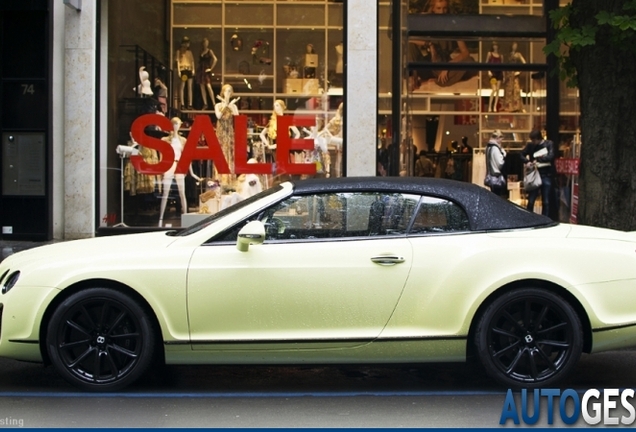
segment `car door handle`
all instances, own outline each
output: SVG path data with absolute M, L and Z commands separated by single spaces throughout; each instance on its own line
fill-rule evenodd
M 403 263 L 405 261 L 404 257 L 387 255 L 388 256 L 379 256 L 373 257 L 372 256 L 371 261 L 378 264 L 387 266 L 390 265 L 394 265 L 399 263 Z

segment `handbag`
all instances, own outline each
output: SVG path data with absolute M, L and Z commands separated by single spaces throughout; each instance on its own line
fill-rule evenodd
M 493 187 L 501 188 L 506 186 L 506 181 L 505 177 L 501 174 L 495 175 L 487 174 L 484 180 L 484 183 L 486 186 Z
M 541 176 L 536 165 L 532 163 L 532 166 L 524 168 L 524 190 L 529 192 L 538 189 L 542 184 Z

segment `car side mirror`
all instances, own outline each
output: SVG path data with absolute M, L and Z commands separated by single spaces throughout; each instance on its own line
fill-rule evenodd
M 263 223 L 259 221 L 251 221 L 244 226 L 239 232 L 237 238 L 237 242 L 236 246 L 239 251 L 243 252 L 247 252 L 249 249 L 249 245 L 255 245 L 262 244 L 265 239 L 265 228 Z

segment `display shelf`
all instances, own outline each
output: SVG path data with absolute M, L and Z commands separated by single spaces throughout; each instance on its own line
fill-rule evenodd
M 218 61 L 215 71 L 217 81 L 215 91 L 219 92 L 221 83 L 230 83 L 234 89 L 234 97 L 267 99 L 267 107 L 240 109 L 241 114 L 259 114 L 272 107 L 275 99 L 342 96 L 342 88 L 338 85 L 342 78 L 342 50 L 338 51 L 337 46 L 343 41 L 343 4 L 324 0 L 301 1 L 271 0 L 232 1 L 234 2 L 172 0 L 170 26 L 171 65 L 176 66 L 176 52 L 183 37 L 188 36 L 191 42 L 189 46 L 198 67 L 199 41 L 207 37 Z M 197 108 L 202 107 L 202 102 L 197 103 L 198 84 L 194 82 L 194 103 L 186 103 Z M 299 80 L 309 80 L 313 81 L 288 81 L 291 70 L 297 70 Z M 173 83 L 174 94 L 179 95 L 181 84 L 177 77 Z M 307 54 L 313 54 L 311 60 L 317 62 L 307 64 L 310 58 Z M 332 116 L 334 107 L 328 108 Z M 188 100 L 187 89 L 184 99 Z

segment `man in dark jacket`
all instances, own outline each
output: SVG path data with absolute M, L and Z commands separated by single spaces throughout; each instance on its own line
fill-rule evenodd
M 534 130 L 530 132 L 530 141 L 521 153 L 521 157 L 524 163 L 528 166 L 535 164 L 538 168 L 541 179 L 541 187 L 528 192 L 527 209 L 533 211 L 535 202 L 539 192 L 541 192 L 542 206 L 542 214 L 549 217 L 549 207 L 552 185 L 552 166 L 554 159 L 554 146 L 553 142 L 544 138 L 539 130 Z

